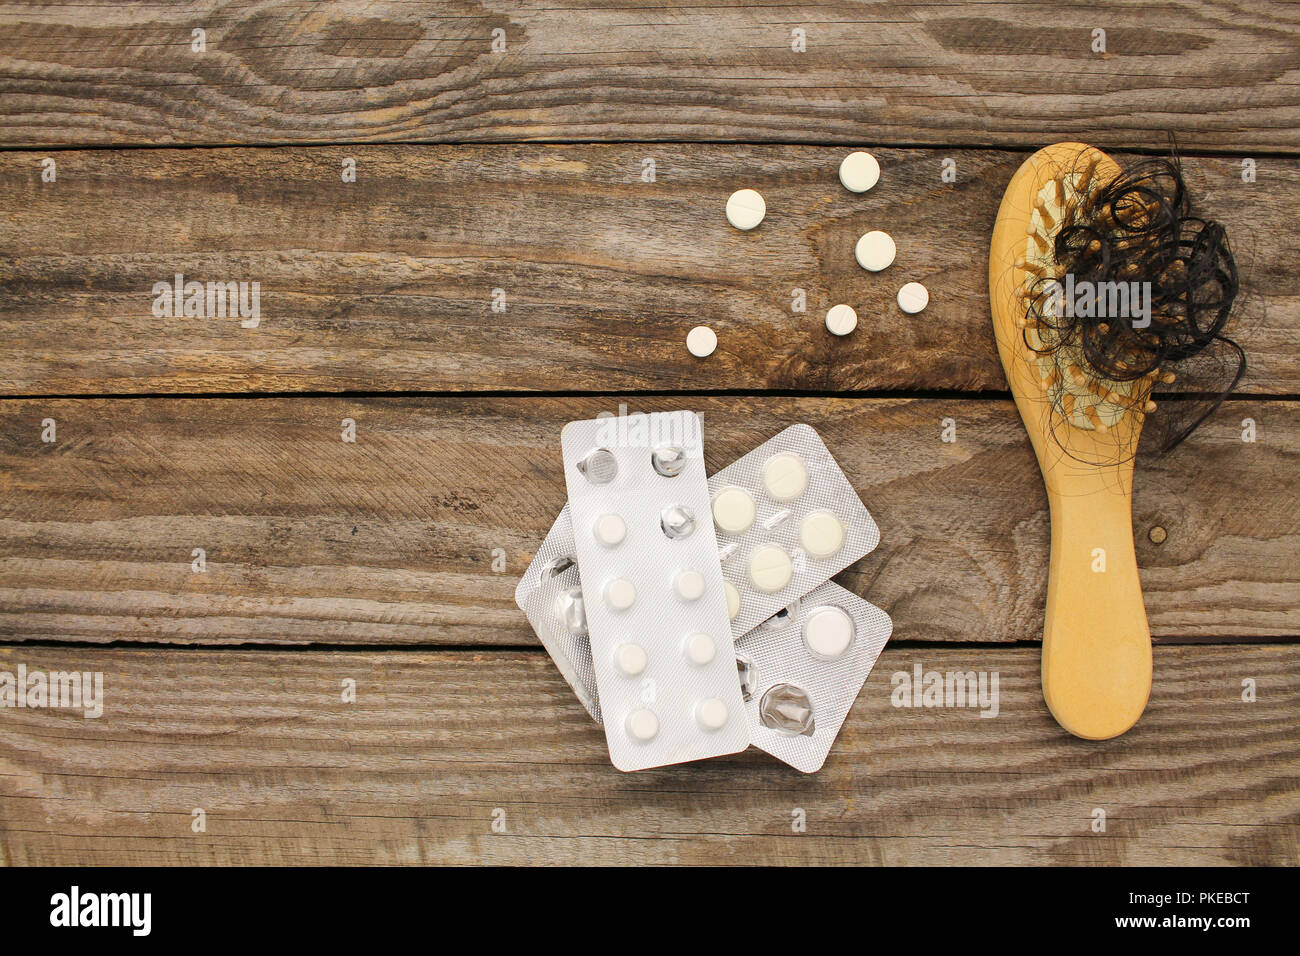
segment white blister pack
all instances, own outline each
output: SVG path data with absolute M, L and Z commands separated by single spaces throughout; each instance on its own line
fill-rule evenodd
M 731 622 L 733 637 L 743 635 L 874 549 L 880 540 L 878 527 L 815 430 L 804 423 L 788 427 L 708 480 L 711 508 L 720 548 L 719 555 L 725 580 L 734 587 Z
M 807 774 L 820 770 L 852 706 L 892 632 L 892 621 L 883 610 L 829 581 L 736 641 L 737 662 L 753 745 Z
M 567 504 L 553 525 L 516 588 L 515 599 L 562 675 L 584 707 L 597 723 L 602 723 L 578 569 L 574 551 L 573 528 Z
M 749 732 L 735 666 L 734 648 L 710 507 L 699 416 L 682 410 L 571 422 L 562 431 L 564 469 L 594 672 L 611 760 L 620 770 L 631 771 L 740 752 L 749 745 Z

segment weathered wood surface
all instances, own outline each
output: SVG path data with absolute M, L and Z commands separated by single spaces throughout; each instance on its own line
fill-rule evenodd
M 618 398 L 273 398 L 0 401 L 0 636 L 7 640 L 536 645 L 513 601 L 514 585 L 566 499 L 558 443 L 564 422 L 618 409 Z M 707 463 L 715 471 L 794 421 L 817 427 L 881 527 L 882 545 L 839 579 L 893 614 L 897 639 L 992 642 L 1039 639 L 1045 598 L 1048 522 L 1041 478 L 1019 419 L 1009 401 L 960 399 L 666 398 L 632 399 L 632 411 L 690 406 L 704 414 Z M 1134 506 L 1139 563 L 1153 634 L 1165 640 L 1300 635 L 1300 466 L 1300 405 L 1287 401 L 1232 401 L 1188 443 L 1165 458 L 1144 454 L 1139 461 Z M 206 549 L 207 572 L 191 571 L 193 548 Z M 1241 441 L 1241 421 L 1256 420 L 1257 442 Z M 45 419 L 56 421 L 57 443 L 41 443 Z M 341 441 L 343 419 L 356 422 L 356 443 Z M 955 420 L 956 443 L 940 441 L 945 418 Z M 493 549 L 504 551 L 504 571 L 492 571 Z M 1154 525 L 1169 533 L 1162 545 L 1148 538 Z
M 804 776 L 760 752 L 624 776 L 609 765 L 604 740 L 543 653 L 383 652 L 2 648 L 0 668 L 102 671 L 105 714 L 95 721 L 68 710 L 0 711 L 0 858 L 12 864 L 717 863 L 1050 864 L 1300 864 L 1300 648 L 1263 646 L 1156 648 L 1156 682 L 1148 711 L 1133 732 L 1102 744 L 1073 739 L 1056 725 L 1041 702 L 1036 648 L 889 648 L 871 675 L 821 773 Z M 999 716 L 987 719 L 971 708 L 905 709 L 890 705 L 891 674 L 922 669 L 998 672 Z M 795 808 L 806 812 L 807 833 L 791 832 Z M 1245 678 L 1257 680 L 1257 701 L 1241 700 Z M 356 681 L 356 703 L 341 702 L 346 679 Z M 505 810 L 505 834 L 490 829 L 496 808 Z M 194 809 L 204 810 L 206 832 L 193 833 Z M 1105 833 L 1092 831 L 1097 808 L 1106 812 Z
M 931 4 L 835 0 L 812 7 L 756 5 L 738 0 L 664 8 L 613 1 L 556 5 L 498 0 L 421 5 L 354 1 L 305 6 L 290 0 L 236 4 L 208 0 L 181 4 L 7 4 L 0 18 L 0 141 L 12 145 L 291 143 L 331 141 L 706 140 L 1029 145 L 1055 129 L 1109 144 L 1162 144 L 1175 132 L 1186 146 L 1247 150 L 1300 147 L 1300 14 L 1286 2 L 1212 2 Z M 206 52 L 193 51 L 193 29 L 206 29 Z M 493 30 L 504 30 L 505 51 L 493 53 Z M 806 32 L 806 52 L 794 51 L 795 29 Z M 1094 51 L 1096 29 L 1106 30 L 1104 53 Z
M 843 189 L 836 176 L 843 149 L 664 144 L 651 146 L 374 147 L 72 152 L 56 154 L 56 182 L 42 182 L 40 154 L 0 153 L 0 391 L 13 395 L 256 391 L 733 389 L 864 390 L 1005 390 L 988 311 L 987 244 L 1001 195 L 1024 154 L 955 150 L 881 150 L 882 182 L 862 197 Z M 1236 333 L 1251 357 L 1246 392 L 1300 394 L 1300 277 L 1293 266 L 1300 214 L 1300 161 L 1260 158 L 1257 183 L 1243 183 L 1236 159 L 1186 159 L 1187 176 L 1206 213 L 1223 219 L 1235 241 L 1243 279 Z M 153 287 L 179 273 L 191 280 L 260 282 L 261 323 L 255 330 L 232 318 L 155 318 Z M 756 187 L 766 195 L 769 217 L 753 234 L 732 229 L 722 214 L 727 196 L 741 186 Z M 868 274 L 853 259 L 856 238 L 872 229 L 887 229 L 899 243 L 898 259 L 886 273 Z M 825 311 L 838 301 L 854 305 L 862 319 L 855 334 L 839 340 L 824 328 Z M 708 360 L 693 359 L 683 345 L 688 330 L 703 322 L 718 331 L 720 349 Z M 896 304 L 897 289 L 912 279 L 926 283 L 932 303 L 920 316 L 906 316 Z M 342 182 L 342 159 L 357 160 L 357 182 Z M 941 182 L 944 158 L 956 161 L 957 183 Z M 655 183 L 640 180 L 645 157 L 656 160 Z M 792 312 L 794 289 L 805 289 L 807 313 Z M 506 313 L 492 312 L 494 289 L 504 290 Z

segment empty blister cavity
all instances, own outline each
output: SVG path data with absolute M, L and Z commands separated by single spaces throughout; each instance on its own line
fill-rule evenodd
M 825 511 L 819 511 L 805 516 L 800 524 L 800 546 L 813 558 L 826 558 L 834 555 L 840 551 L 845 542 L 845 532 L 843 524 L 835 515 Z
M 574 422 L 565 427 L 562 441 L 572 526 L 589 530 L 602 515 L 618 514 L 626 523 L 626 538 L 616 547 L 604 547 L 593 533 L 575 534 L 574 546 L 586 601 L 587 624 L 598 702 L 606 718 L 605 731 L 611 759 L 620 770 L 631 771 L 739 752 L 749 744 L 749 732 L 734 668 L 734 650 L 714 525 L 707 517 L 711 504 L 705 471 L 699 416 L 688 412 L 656 412 Z M 613 454 L 617 479 L 606 484 L 593 483 L 576 464 L 590 461 L 593 448 Z M 712 659 L 698 664 L 686 658 L 684 640 L 689 634 L 709 634 L 716 645 Z M 716 698 L 731 716 L 716 728 L 702 726 L 696 705 Z M 628 644 L 636 644 L 646 655 L 643 674 L 629 674 L 619 662 Z
M 760 718 L 764 726 L 788 734 L 806 736 L 811 736 L 815 728 L 815 719 L 812 699 L 806 690 L 791 683 L 781 683 L 773 686 L 764 693 L 760 703 Z
M 684 601 L 696 601 L 704 594 L 706 586 L 705 578 L 700 572 L 693 570 L 686 570 L 678 573 L 674 579 L 674 587 L 678 596 Z
M 684 449 L 675 445 L 661 445 L 652 452 L 652 466 L 657 473 L 666 477 L 674 477 L 680 473 L 686 462 L 686 455 Z
M 692 510 L 684 505 L 674 504 L 666 507 L 661 511 L 660 524 L 663 534 L 670 539 L 684 539 L 693 534 L 696 528 L 696 519 Z
M 622 543 L 626 536 L 626 523 L 620 515 L 611 513 L 600 516 L 597 520 L 594 530 L 597 540 L 606 547 L 614 547 Z
M 763 545 L 755 550 L 750 559 L 748 570 L 750 582 L 760 591 L 767 593 L 775 593 L 784 589 L 792 581 L 793 565 L 790 555 L 776 545 Z
M 718 529 L 729 534 L 739 534 L 748 530 L 753 524 L 756 512 L 756 507 L 753 497 L 742 487 L 727 487 L 718 492 L 711 503 L 714 522 Z
M 806 490 L 808 483 L 808 471 L 802 460 L 795 454 L 784 452 L 772 456 L 764 464 L 762 470 L 763 489 L 774 499 L 783 502 L 790 501 L 800 496 Z
M 849 648 L 855 636 L 855 626 L 852 618 L 843 608 L 833 605 L 825 605 L 813 609 L 807 617 L 803 627 L 803 635 L 806 646 L 815 655 L 826 660 L 836 660 L 842 657 Z
M 577 469 L 591 484 L 602 485 L 612 482 L 617 475 L 618 470 L 617 459 L 610 450 L 602 448 L 591 450 L 577 465 Z
M 555 600 L 556 615 L 564 627 L 574 636 L 587 637 L 587 627 L 582 593 L 580 586 L 567 587 L 560 591 Z

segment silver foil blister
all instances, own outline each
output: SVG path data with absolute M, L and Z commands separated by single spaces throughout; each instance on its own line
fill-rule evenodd
M 749 745 L 748 725 L 735 670 L 734 649 L 710 508 L 699 416 L 683 410 L 570 422 L 563 430 L 562 447 L 574 542 L 597 689 L 611 760 L 621 770 L 630 771 L 739 752 Z M 694 525 L 688 534 L 670 534 L 664 525 L 667 514 L 690 514 Z
M 753 745 L 806 774 L 820 770 L 852 706 L 893 631 L 890 617 L 881 609 L 830 581 L 801 598 L 797 603 L 744 635 L 736 643 L 737 660 Z M 826 627 L 827 621 L 849 621 L 852 631 L 846 643 L 827 646 L 828 638 L 839 638 L 838 626 Z
M 719 556 L 725 578 L 741 597 L 738 610 L 732 619 L 732 636 L 740 637 L 873 550 L 879 542 L 879 528 L 813 427 L 800 423 L 787 428 L 709 479 L 709 489 L 716 525 L 721 497 L 738 489 L 753 502 L 753 520 L 743 531 L 731 532 L 718 527 Z M 770 461 L 792 457 L 803 464 L 807 482 L 799 492 L 786 497 L 775 497 L 765 485 L 764 470 Z M 790 567 L 789 581 L 783 587 L 766 590 L 756 586 L 751 570 L 755 560 L 765 555 L 783 554 Z M 804 543 L 803 529 L 829 516 L 842 530 L 842 543 L 830 554 L 811 553 Z

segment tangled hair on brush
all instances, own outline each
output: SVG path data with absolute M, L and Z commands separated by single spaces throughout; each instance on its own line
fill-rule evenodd
M 1238 272 L 1225 229 L 1221 224 L 1194 216 L 1177 158 L 1139 161 L 1108 182 L 1096 183 L 1068 210 L 1055 237 L 1053 253 L 1062 275 L 1072 274 L 1076 283 L 1150 283 L 1150 325 L 1144 328 L 1107 316 L 1074 316 L 1071 310 L 1047 310 L 1042 295 L 1031 298 L 1028 314 L 1048 333 L 1039 340 L 1039 353 L 1068 345 L 1089 377 L 1118 384 L 1162 375 L 1200 355 L 1199 368 L 1214 367 L 1214 386 L 1189 423 L 1176 426 L 1163 445 L 1166 452 L 1180 443 L 1214 412 L 1245 375 L 1246 359 L 1242 347 L 1223 333 L 1239 291 Z

